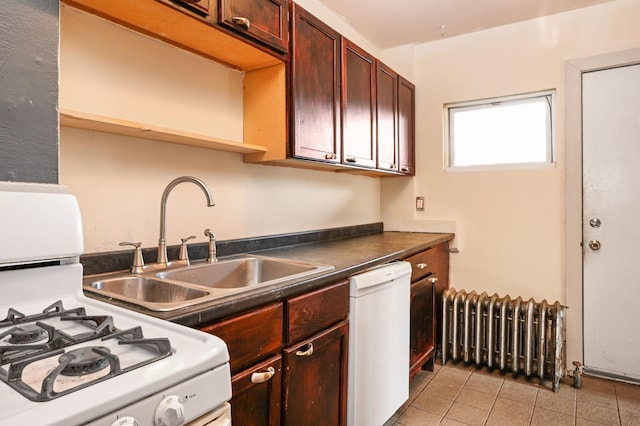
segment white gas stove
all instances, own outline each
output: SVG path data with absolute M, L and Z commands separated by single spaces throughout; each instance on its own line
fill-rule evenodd
M 5 186 L 0 194 L 0 425 L 134 425 L 231 424 L 229 405 L 231 386 L 227 347 L 223 341 L 205 333 L 88 298 L 82 293 L 82 267 L 77 260 L 83 250 L 81 218 L 76 200 L 70 194 L 8 191 Z

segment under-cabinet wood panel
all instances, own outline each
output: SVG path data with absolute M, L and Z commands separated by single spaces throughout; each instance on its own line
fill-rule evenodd
M 224 31 L 215 25 L 178 8 L 156 0 L 62 0 L 64 3 L 102 17 L 141 33 L 232 67 L 245 71 L 257 69 L 281 63 L 282 60 Z

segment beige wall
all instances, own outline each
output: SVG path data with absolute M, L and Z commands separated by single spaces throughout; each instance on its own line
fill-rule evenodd
M 415 61 L 413 71 L 417 92 L 417 176 L 413 182 L 387 180 L 382 182 L 382 217 L 388 229 L 420 230 L 452 220 L 451 228 L 456 230 L 459 253 L 452 255 L 451 282 L 454 287 L 527 297 L 567 302 L 567 292 L 582 293 L 573 287 L 581 283 L 565 284 L 565 223 L 574 224 L 582 219 L 577 214 L 565 215 L 565 174 L 567 170 L 565 151 L 573 148 L 565 146 L 565 63 L 569 60 L 640 47 L 640 0 L 619 0 L 605 4 L 426 44 L 402 48 L 403 56 L 412 50 Z M 557 92 L 554 135 L 556 163 L 553 168 L 527 169 L 505 171 L 445 172 L 443 164 L 443 104 L 447 103 L 536 91 L 554 88 Z M 581 309 L 575 305 L 568 311 L 568 322 L 581 334 Z M 414 196 L 426 197 L 426 210 L 420 213 L 413 210 Z M 577 339 L 569 339 L 570 357 L 582 353 Z M 567 246 L 575 247 L 580 241 L 568 241 Z M 398 57 L 398 51 L 390 51 L 384 54 Z M 573 166 L 568 171 L 575 174 L 580 169 Z
M 203 179 L 212 190 L 217 206 L 207 209 L 203 193 L 193 184 L 183 184 L 175 188 L 168 200 L 168 244 L 178 244 L 180 238 L 195 234 L 199 241 L 206 241 L 202 231 L 209 226 L 221 240 L 376 222 L 380 220 L 380 179 L 342 174 L 245 164 L 242 155 L 62 127 L 61 132 L 60 163 L 60 181 L 78 198 L 82 212 L 86 253 L 117 250 L 119 241 L 142 241 L 145 248 L 157 245 L 160 197 L 165 186 L 173 179 L 182 175 L 192 175 Z M 242 73 L 224 67 L 63 6 L 61 12 L 60 85 L 60 108 L 94 113 L 204 134 L 238 141 L 242 141 Z

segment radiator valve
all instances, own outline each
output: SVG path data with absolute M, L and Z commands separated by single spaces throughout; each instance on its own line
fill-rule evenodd
M 570 375 L 573 379 L 573 387 L 577 389 L 581 389 L 582 385 L 582 383 L 583 365 L 578 361 L 573 361 L 572 363 L 575 367 L 574 371 L 570 373 Z

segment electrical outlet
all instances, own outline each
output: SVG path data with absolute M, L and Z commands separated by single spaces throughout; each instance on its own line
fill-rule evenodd
M 416 211 L 424 211 L 424 197 L 420 196 L 415 198 L 417 199 L 416 200 L 415 205 Z

